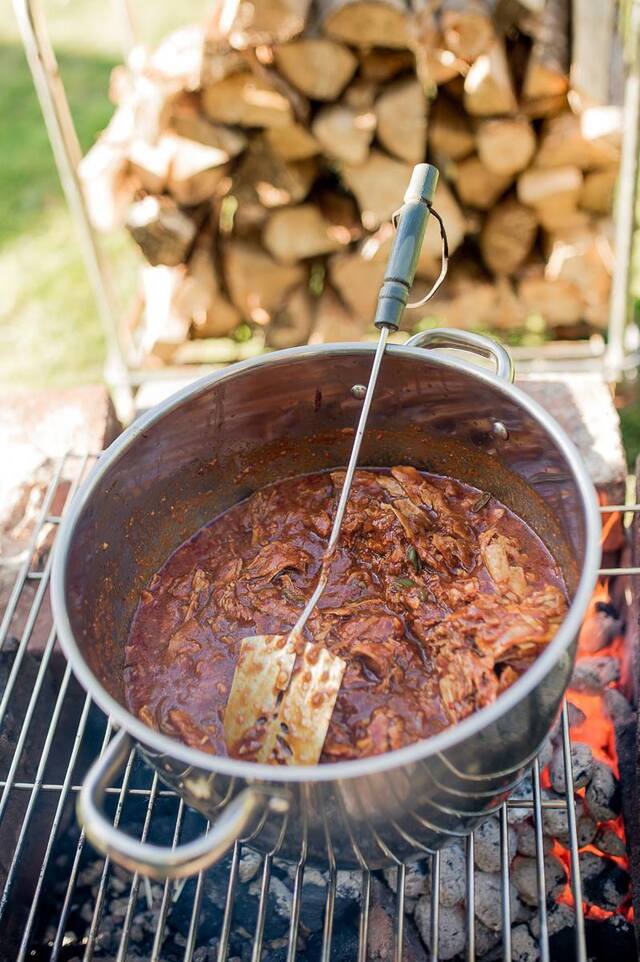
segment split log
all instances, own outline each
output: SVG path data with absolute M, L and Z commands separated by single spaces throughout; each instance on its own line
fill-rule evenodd
M 319 0 L 319 12 L 323 29 L 328 36 L 358 48 L 385 47 L 393 49 L 410 47 L 410 20 L 408 7 L 403 0 Z
M 123 225 L 138 186 L 136 179 L 131 172 L 126 149 L 123 145 L 111 144 L 99 139 L 82 159 L 79 165 L 79 175 L 82 185 L 89 218 L 97 231 L 108 233 Z
M 395 50 L 367 49 L 359 51 L 359 73 L 364 80 L 379 84 L 387 83 L 400 73 L 413 69 L 415 65 L 415 58 L 412 51 L 399 49 Z
M 127 153 L 131 172 L 136 178 L 142 188 L 149 193 L 161 193 L 166 189 L 174 148 L 173 138 L 162 137 L 155 146 L 138 137 L 130 143 Z
M 525 118 L 504 118 L 487 120 L 480 123 L 477 129 L 477 146 L 478 156 L 487 169 L 497 174 L 511 176 L 525 169 L 529 164 L 536 150 L 536 139 L 531 125 Z
M 341 165 L 340 171 L 343 181 L 353 193 L 360 207 L 362 222 L 367 229 L 374 229 L 382 222 L 390 219 L 393 213 L 401 206 L 404 192 L 409 181 L 412 170 L 411 166 L 374 149 L 364 164 L 358 165 Z
M 520 175 L 517 182 L 517 195 L 521 203 L 534 207 L 552 206 L 556 205 L 571 209 L 577 206 L 583 182 L 582 172 L 577 166 L 566 166 L 548 169 L 531 168 Z
M 290 105 L 293 116 L 295 122 L 307 124 L 309 120 L 311 112 L 310 104 L 307 98 L 302 94 L 282 75 L 273 67 L 273 48 L 263 46 L 256 49 L 251 48 L 243 51 L 243 57 L 257 81 L 286 99 Z
M 478 266 L 477 261 L 462 257 L 461 261 L 456 258 L 451 264 L 447 281 L 422 310 L 422 316 L 427 316 L 444 325 L 460 328 L 466 328 L 470 326 L 493 327 L 497 301 L 497 287 L 493 280 L 489 280 L 486 275 Z
M 315 204 L 303 204 L 298 206 L 285 207 L 272 213 L 266 225 L 263 236 L 263 243 L 269 253 L 282 263 L 293 263 L 297 261 L 338 251 L 344 246 L 330 222 L 326 220 Z
M 403 79 L 390 84 L 376 102 L 375 111 L 377 118 L 377 137 L 381 144 L 392 154 L 401 159 L 413 164 L 421 163 L 425 157 L 427 134 L 427 117 L 428 103 L 420 84 L 414 79 Z
M 480 240 L 480 247 L 483 259 L 488 268 L 497 275 L 504 275 L 513 273 L 524 263 L 534 244 L 538 226 L 535 213 L 513 197 L 508 197 L 491 210 L 482 229 Z
M 544 123 L 535 160 L 535 166 L 547 168 L 571 165 L 579 167 L 583 170 L 615 164 L 619 158 L 619 147 L 616 142 L 619 136 L 616 132 L 618 113 L 595 113 L 588 111 L 585 119 L 568 112 L 548 120 Z
M 315 302 L 308 289 L 308 285 L 304 284 L 292 290 L 287 296 L 283 304 L 274 314 L 267 328 L 265 341 L 267 346 L 276 349 L 283 349 L 301 345 L 307 342 L 314 324 L 314 314 Z
M 495 36 L 490 4 L 484 0 L 442 0 L 441 11 L 441 23 L 445 47 L 455 55 L 465 60 L 473 61 L 490 48 Z
M 218 8 L 211 22 L 205 30 L 202 51 L 202 61 L 199 87 L 204 88 L 216 84 L 232 74 L 246 71 L 246 65 L 241 54 L 231 47 L 227 35 L 220 29 L 219 20 L 220 11 Z
M 233 175 L 230 193 L 236 198 L 238 205 L 237 218 L 242 218 L 247 223 L 261 224 L 265 218 L 267 209 L 300 202 L 306 198 L 316 173 L 316 166 L 313 159 L 295 162 L 288 162 L 270 150 L 266 142 L 259 138 L 254 138 L 248 150 L 243 156 Z
M 260 246 L 239 241 L 232 241 L 224 246 L 223 263 L 227 287 L 232 301 L 243 316 L 261 324 L 267 323 L 283 302 L 288 291 L 305 280 L 307 271 L 303 264 L 285 265 L 274 260 Z
M 517 102 L 503 42 L 497 39 L 487 52 L 480 55 L 473 63 L 464 81 L 464 106 L 471 115 L 482 116 L 513 113 L 517 108 Z
M 219 22 L 221 32 L 227 35 L 232 46 L 239 50 L 264 44 L 269 45 L 286 42 L 301 33 L 304 29 L 311 0 L 268 0 L 268 2 L 247 2 L 247 0 L 225 0 L 222 6 Z
M 612 263 L 613 259 L 609 241 L 602 231 L 592 228 L 581 232 L 577 232 L 565 238 L 558 238 L 553 241 L 545 269 L 545 277 L 552 280 L 562 280 L 573 284 L 581 294 L 584 306 L 583 316 L 589 323 L 602 328 L 607 323 Z
M 176 306 L 176 297 L 184 280 L 186 269 L 182 266 L 144 266 L 141 271 L 143 298 L 145 306 L 144 321 L 140 343 L 140 348 L 144 357 L 154 357 L 166 363 L 171 361 L 177 349 L 187 340 L 191 322 L 190 317 L 182 313 Z
M 547 0 L 539 16 L 535 32 L 535 38 L 527 66 L 522 89 L 522 96 L 525 101 L 532 102 L 565 95 L 568 89 L 569 57 L 569 0 Z
M 214 197 L 218 187 L 229 170 L 229 155 L 224 151 L 173 135 L 165 135 L 163 143 L 169 142 L 170 160 L 167 183 L 170 192 L 180 205 L 192 206 Z
M 241 317 L 236 307 L 232 305 L 222 291 L 214 263 L 213 239 L 209 232 L 203 232 L 199 237 L 195 248 L 189 260 L 185 277 L 175 294 L 174 305 L 179 314 L 190 319 L 194 336 L 199 338 L 227 336 L 240 323 Z
M 375 133 L 376 117 L 372 111 L 361 112 L 342 104 L 334 104 L 320 109 L 312 124 L 312 133 L 327 155 L 345 163 L 355 165 L 364 164 L 369 155 L 369 147 Z
M 618 176 L 617 166 L 589 172 L 585 175 L 578 205 L 583 209 L 599 215 L 605 215 L 610 213 L 613 207 L 614 194 Z
M 344 92 L 343 101 L 346 105 L 358 111 L 364 112 L 373 108 L 379 92 L 378 84 L 359 78 L 350 84 Z
M 166 127 L 175 134 L 188 139 L 226 152 L 230 158 L 236 157 L 245 150 L 248 142 L 246 134 L 241 130 L 213 123 L 201 114 L 199 107 L 199 103 L 192 95 L 184 94 L 172 101 L 166 112 Z
M 580 292 L 574 284 L 561 278 L 544 278 L 544 265 L 540 265 L 533 271 L 528 271 L 518 285 L 518 294 L 528 314 L 540 314 L 550 327 L 563 326 L 579 323 L 583 316 L 583 300 Z
M 475 147 L 475 139 L 469 120 L 466 115 L 455 102 L 444 96 L 439 96 L 431 108 L 428 130 L 428 140 L 431 149 L 438 158 L 454 160 L 460 160 L 472 153 Z
M 477 156 L 473 155 L 455 165 L 452 175 L 458 196 L 463 204 L 473 207 L 479 210 L 489 210 L 509 187 L 513 181 L 513 176 L 499 174 L 487 168 Z
M 293 113 L 289 100 L 271 86 L 257 79 L 249 73 L 233 75 L 212 86 L 206 87 L 202 93 L 202 103 L 204 111 L 211 120 L 225 124 L 236 124 L 247 127 L 280 127 L 289 126 L 294 122 Z
M 355 318 L 350 312 L 330 285 L 325 284 L 322 294 L 318 300 L 312 332 L 309 337 L 309 344 L 318 344 L 360 340 L 366 326 L 361 319 Z
M 431 92 L 434 87 L 448 82 L 459 76 L 465 76 L 468 70 L 468 63 L 448 49 L 442 36 L 439 21 L 436 15 L 436 9 L 439 5 L 439 0 L 420 4 L 418 9 L 414 11 L 412 48 L 416 58 L 416 73 L 426 93 Z
M 185 262 L 196 235 L 197 227 L 195 220 L 185 214 L 171 197 L 150 195 L 130 205 L 126 224 L 128 231 L 141 249 L 150 265 L 176 266 Z
M 363 229 L 359 209 L 352 195 L 343 190 L 336 188 L 324 188 L 314 193 L 314 200 L 326 221 L 331 225 L 333 235 L 344 245 L 360 239 L 363 233 Z
M 289 161 L 303 160 L 308 159 L 318 154 L 320 150 L 320 144 L 302 124 L 295 124 L 290 126 L 269 128 L 265 132 L 265 140 L 272 152 Z
M 570 204 L 543 204 L 537 207 L 535 212 L 541 228 L 551 234 L 565 234 L 588 229 L 590 222 L 590 215 L 586 212 L 569 203 Z
M 605 104 L 609 101 L 609 90 L 612 47 L 617 13 L 617 0 L 598 0 L 597 4 L 590 0 L 572 0 L 573 13 L 572 28 L 571 85 L 581 99 L 581 106 Z
M 328 268 L 329 279 L 341 298 L 356 320 L 365 325 L 373 322 L 380 288 L 383 281 L 386 265 L 385 258 L 378 255 L 377 247 L 367 249 L 367 241 L 356 251 L 334 255 L 329 261 Z
M 149 57 L 146 70 L 152 80 L 159 86 L 176 90 L 194 90 L 198 88 L 201 80 L 205 40 L 205 34 L 201 25 L 188 25 L 172 32 L 165 37 Z M 234 69 L 233 56 L 230 62 L 224 65 L 224 70 L 230 72 Z M 225 44 L 225 53 L 229 51 L 228 44 Z
M 288 81 L 306 96 L 314 100 L 325 101 L 333 101 L 337 99 L 353 76 L 358 65 L 357 59 L 349 48 L 326 37 L 306 37 L 277 47 L 274 51 L 274 58 L 277 69 Z

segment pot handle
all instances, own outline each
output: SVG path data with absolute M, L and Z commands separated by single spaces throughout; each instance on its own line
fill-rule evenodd
M 199 838 L 172 848 L 140 841 L 120 831 L 102 811 L 106 789 L 126 762 L 134 745 L 132 738 L 126 731 L 120 731 L 89 769 L 78 797 L 77 808 L 78 818 L 92 844 L 102 853 L 124 868 L 160 880 L 185 877 L 207 868 L 220 859 L 245 832 L 257 812 L 269 805 L 270 797 L 249 787 L 240 792 L 226 807 L 220 817 L 206 834 Z M 284 799 L 277 798 L 278 803 L 283 803 Z
M 512 359 L 507 350 L 498 342 L 486 336 L 471 332 L 454 329 L 442 328 L 434 328 L 414 335 L 405 342 L 404 347 L 418 347 L 426 349 L 452 348 L 477 354 L 492 359 L 495 363 L 497 377 L 509 383 L 513 382 L 515 373 Z

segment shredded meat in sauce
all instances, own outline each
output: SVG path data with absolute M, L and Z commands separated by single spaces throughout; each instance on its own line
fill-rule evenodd
M 553 636 L 567 609 L 567 597 L 562 577 L 548 550 L 526 524 L 493 498 L 461 482 L 399 466 L 388 472 L 362 470 L 356 473 L 338 548 L 330 564 L 328 585 L 305 633 L 348 662 L 320 761 L 328 762 L 382 753 L 433 735 L 491 702 L 524 672 Z M 212 521 L 170 557 L 141 595 L 126 648 L 125 677 L 129 706 L 146 724 L 211 753 L 227 754 L 223 731 L 224 713 L 242 638 L 248 635 L 284 633 L 294 625 L 317 580 L 344 472 L 296 477 L 265 488 Z

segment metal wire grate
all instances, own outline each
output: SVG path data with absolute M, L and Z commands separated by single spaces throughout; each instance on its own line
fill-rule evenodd
M 99 744 L 103 752 L 112 733 L 111 725 L 76 683 L 57 644 L 47 600 L 52 544 L 62 511 L 95 458 L 68 455 L 58 465 L 42 498 L 29 545 L 25 552 L 0 628 L 0 887 L 0 958 L 18 962 L 30 958 L 55 960 L 101 958 L 101 927 L 112 868 L 108 859 L 99 862 L 78 829 L 73 809 L 74 796 Z M 542 798 L 539 762 L 532 765 L 531 794 L 507 802 L 499 812 L 501 853 L 502 959 L 512 959 L 508 828 L 508 808 L 531 809 L 534 818 L 538 895 L 539 951 L 542 962 L 550 959 L 546 896 L 542 809 L 566 807 L 575 916 L 574 958 L 587 962 L 573 791 L 567 792 L 566 801 Z M 123 909 L 117 939 L 116 962 L 127 960 L 140 898 L 156 911 L 150 961 L 163 959 L 169 920 L 177 902 L 187 903 L 188 924 L 181 940 L 184 962 L 190 962 L 200 944 L 206 875 L 185 883 L 166 882 L 161 889 L 136 875 L 119 882 Z M 203 820 L 186 808 L 173 792 L 161 788 L 157 777 L 131 753 L 119 786 L 110 787 L 114 823 L 128 822 L 128 812 L 134 805 L 141 838 L 167 842 L 167 823 L 174 847 L 186 835 L 202 831 Z M 218 962 L 228 958 L 243 846 L 237 843 L 226 870 L 224 907 L 215 931 Z M 250 960 L 261 962 L 269 892 L 276 849 L 263 859 Z M 282 947 L 286 962 L 296 959 L 306 866 L 304 855 L 294 868 L 290 923 Z M 338 873 L 328 865 L 320 955 L 322 962 L 328 962 L 341 934 L 334 921 Z M 70 936 L 67 923 L 78 902 L 80 881 L 89 857 L 100 866 L 95 897 L 84 913 L 84 930 Z M 474 837 L 466 839 L 466 959 L 476 958 Z M 367 959 L 372 882 L 369 872 L 361 872 L 357 962 Z M 431 855 L 431 958 L 438 959 L 440 891 L 440 854 Z M 397 866 L 394 945 L 395 962 L 403 958 L 405 911 L 405 866 Z M 566 783 L 573 786 L 567 706 L 562 711 L 561 732 Z M 66 845 L 65 878 L 59 879 L 59 846 Z M 605 573 L 639 574 L 639 568 L 620 568 Z M 640 505 L 602 509 L 640 512 Z M 52 899 L 53 881 L 58 895 Z

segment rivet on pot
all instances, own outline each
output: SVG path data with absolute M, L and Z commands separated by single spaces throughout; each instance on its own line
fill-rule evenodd
M 353 397 L 359 400 L 363 400 L 366 394 L 366 386 L 361 384 L 356 384 L 351 387 L 350 392 Z
M 500 421 L 494 421 L 492 428 L 492 433 L 495 438 L 505 441 L 509 439 L 509 434 L 508 430 L 504 424 Z

